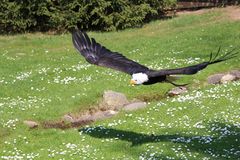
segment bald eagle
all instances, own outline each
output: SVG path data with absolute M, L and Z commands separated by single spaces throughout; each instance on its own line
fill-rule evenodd
M 181 68 L 171 69 L 154 70 L 147 67 L 127 58 L 121 54 L 117 52 L 113 52 L 96 42 L 94 38 L 90 39 L 86 33 L 79 30 L 75 30 L 72 34 L 72 39 L 74 46 L 89 63 L 100 66 L 111 68 L 120 71 L 124 72 L 132 76 L 130 83 L 132 85 L 138 85 L 142 84 L 145 85 L 149 85 L 161 82 L 168 82 L 174 85 L 179 86 L 172 82 L 169 77 L 173 75 L 177 75 L 181 74 L 186 75 L 192 75 L 205 68 L 209 65 L 224 61 L 235 57 L 238 53 L 234 49 L 222 56 L 218 56 L 220 51 L 220 46 L 215 56 L 211 52 L 209 61 L 203 62 L 199 64 L 194 65 Z

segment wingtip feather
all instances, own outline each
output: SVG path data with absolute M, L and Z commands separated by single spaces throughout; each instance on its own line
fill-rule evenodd
M 238 56 L 236 55 L 239 54 L 239 50 L 236 49 L 238 48 L 233 48 L 233 49 L 229 51 L 225 54 L 221 56 L 219 56 L 219 55 L 221 48 L 220 46 L 215 56 L 214 57 L 213 59 L 212 56 L 212 52 L 210 55 L 210 59 L 209 64 L 212 64 L 224 61 L 231 59 Z

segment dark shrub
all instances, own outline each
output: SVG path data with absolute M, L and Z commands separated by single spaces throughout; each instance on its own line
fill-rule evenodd
M 164 9 L 175 5 L 175 0 L 44 0 L 3 0 L 0 4 L 0 29 L 1 33 L 29 32 L 30 31 L 65 31 L 77 27 L 81 29 L 100 30 L 105 30 L 107 31 L 139 26 L 143 24 L 143 22 L 157 16 L 163 14 Z

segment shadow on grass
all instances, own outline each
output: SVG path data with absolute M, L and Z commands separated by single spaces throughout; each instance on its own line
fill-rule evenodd
M 89 135 L 96 138 L 117 138 L 121 140 L 131 142 L 132 146 L 141 145 L 145 143 L 157 142 L 164 141 L 168 141 L 172 139 L 179 137 L 175 135 L 150 135 L 128 131 L 120 130 L 116 129 L 99 127 L 93 127 L 95 128 L 88 127 L 90 128 L 83 128 L 79 130 L 79 131 Z
M 105 139 L 108 138 L 116 138 L 120 140 L 126 141 L 132 143 L 131 147 L 141 145 L 147 143 L 154 143 L 169 142 L 187 145 L 191 151 L 197 152 L 211 156 L 215 156 L 225 158 L 238 159 L 240 156 L 240 126 L 232 125 L 228 125 L 221 123 L 212 123 L 208 125 L 215 130 L 209 135 L 202 136 L 200 135 L 193 136 L 175 135 L 151 135 L 133 132 L 134 131 L 126 131 L 117 129 L 101 127 L 88 127 L 80 129 L 79 131 L 85 134 L 87 134 L 95 138 Z

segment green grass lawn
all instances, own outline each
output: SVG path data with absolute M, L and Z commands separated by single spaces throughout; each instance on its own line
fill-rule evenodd
M 40 127 L 36 129 L 30 129 L 23 124 L 23 120 L 33 120 L 39 122 L 58 120 L 65 114 L 83 111 L 97 104 L 101 99 L 104 90 L 112 90 L 126 94 L 129 99 L 155 96 L 164 97 L 165 93 L 174 86 L 167 84 L 157 84 L 150 86 L 140 86 L 132 87 L 128 84 L 131 76 L 108 69 L 94 66 L 87 63 L 77 52 L 73 47 L 70 34 L 58 35 L 46 35 L 38 33 L 10 36 L 0 36 L 0 154 L 0 159 L 113 159 L 231 159 L 239 159 L 240 152 L 240 81 L 222 85 L 206 85 L 206 79 L 209 75 L 240 68 L 239 57 L 225 62 L 213 65 L 193 76 L 186 76 L 177 82 L 182 83 L 191 83 L 189 92 L 181 96 L 151 101 L 146 109 L 142 109 L 134 112 L 123 112 L 112 118 L 96 122 L 83 128 L 76 128 L 64 130 L 56 129 L 44 129 Z M 198 63 L 209 59 L 209 53 L 217 50 L 220 45 L 223 53 L 233 48 L 240 46 L 240 22 L 231 20 L 219 8 L 200 15 L 182 15 L 169 20 L 155 21 L 140 28 L 116 32 L 100 33 L 91 31 L 89 35 L 113 51 L 118 51 L 129 58 L 156 69 L 181 67 Z

